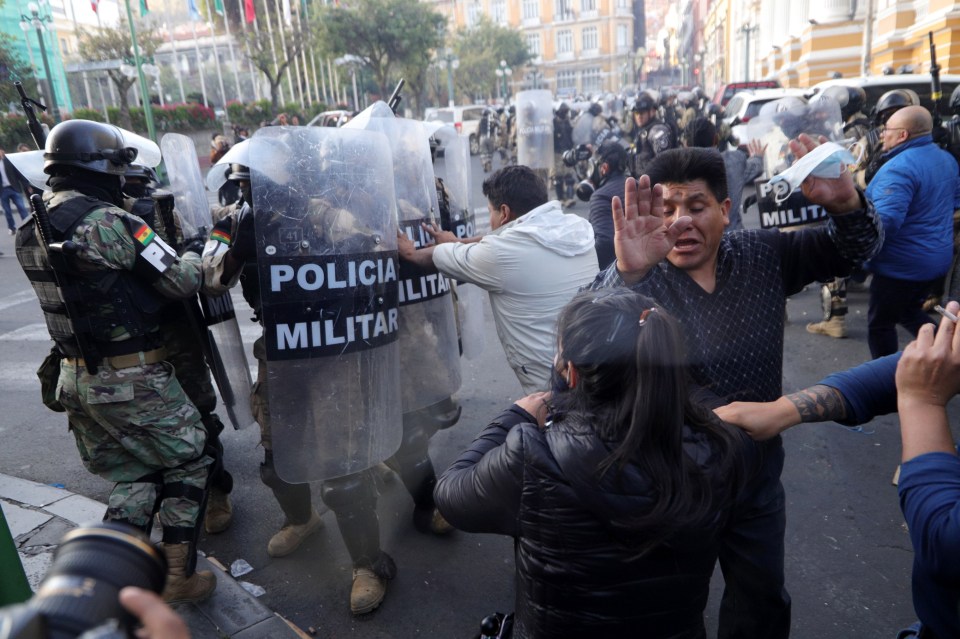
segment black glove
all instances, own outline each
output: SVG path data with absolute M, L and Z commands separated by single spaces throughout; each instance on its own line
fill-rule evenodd
M 185 245 L 182 250 L 181 255 L 185 255 L 188 253 L 194 253 L 198 255 L 202 255 L 204 249 L 205 243 L 201 238 L 195 238 Z
M 237 228 L 231 246 L 231 252 L 238 260 L 245 261 L 255 259 L 256 255 L 256 241 L 254 227 L 254 217 L 253 212 L 246 204 L 241 210 L 239 214 Z

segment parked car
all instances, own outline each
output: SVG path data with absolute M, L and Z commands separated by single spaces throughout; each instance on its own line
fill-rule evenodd
M 834 79 L 818 83 L 811 88 L 811 92 L 815 93 L 823 90 L 830 86 L 857 86 L 863 88 L 866 94 L 865 114 L 872 117 L 875 106 L 881 96 L 888 91 L 895 89 L 911 89 L 917 93 L 923 106 L 930 110 L 933 105 L 931 98 L 931 76 L 927 74 L 898 74 Z M 940 74 L 942 95 L 939 104 L 939 112 L 944 121 L 952 116 L 949 106 L 949 100 L 953 91 L 960 83 L 960 75 Z
M 757 81 L 742 81 L 734 82 L 721 86 L 716 92 L 712 101 L 717 104 L 726 107 L 728 103 L 736 93 L 747 90 L 748 91 L 763 89 L 773 89 L 782 87 L 778 80 L 759 80 Z
M 353 112 L 346 110 L 331 110 L 322 112 L 309 121 L 306 126 L 311 126 L 332 127 L 337 128 L 344 125 L 350 118 Z
M 478 134 L 479 122 L 485 107 L 484 105 L 468 105 L 460 106 L 425 109 L 424 121 L 439 121 L 453 125 L 459 134 L 468 136 L 469 140 L 470 153 L 476 156 L 479 152 L 479 141 Z
M 725 111 L 724 120 L 731 127 L 746 123 L 760 112 L 761 107 L 765 104 L 789 96 L 804 97 L 806 92 L 801 89 L 778 89 L 767 89 L 745 90 L 734 95 L 727 104 Z

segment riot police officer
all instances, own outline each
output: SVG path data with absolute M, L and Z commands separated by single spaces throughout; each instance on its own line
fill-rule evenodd
M 635 178 L 643 175 L 646 165 L 655 157 L 664 151 L 674 147 L 671 129 L 657 117 L 657 102 L 648 94 L 644 92 L 637 97 L 632 109 L 634 121 L 637 127 L 637 133 L 633 147 L 633 155 L 632 171 Z
M 477 134 L 479 138 L 480 157 L 484 173 L 489 173 L 492 169 L 492 159 L 494 150 L 496 145 L 496 141 L 499 136 L 499 120 L 495 110 L 491 107 L 487 107 L 483 111 L 479 122 Z
M 572 169 L 563 162 L 563 153 L 573 148 L 573 127 L 570 117 L 570 107 L 563 101 L 556 110 L 553 126 L 554 144 L 554 163 L 551 176 L 557 199 L 568 207 L 574 205 L 573 190 L 575 180 Z
M 371 612 L 379 606 L 386 594 L 386 582 L 394 577 L 396 569 L 393 559 L 380 547 L 379 520 L 376 508 L 378 496 L 373 469 L 323 481 L 320 498 L 335 513 L 340 531 L 353 563 L 353 581 L 350 598 L 351 611 L 356 615 Z M 223 294 L 239 282 L 245 299 L 261 319 L 262 305 L 255 244 L 253 199 L 249 166 L 232 164 L 226 178 L 238 183 L 242 200 L 223 211 L 204 250 L 203 263 L 205 278 L 204 291 L 213 294 Z M 268 554 L 273 557 L 287 556 L 297 550 L 308 537 L 323 526 L 322 518 L 312 504 L 311 484 L 286 482 L 277 472 L 274 454 L 274 435 L 269 401 L 267 349 L 263 335 L 255 341 L 253 350 L 259 368 L 251 402 L 252 412 L 261 429 L 261 442 L 264 448 L 264 459 L 260 467 L 261 481 L 271 489 L 284 514 L 284 523 L 268 542 Z
M 180 256 L 141 219 L 122 209 L 121 180 L 129 164 L 140 154 L 159 162 L 160 150 L 151 142 L 110 125 L 83 120 L 68 120 L 53 127 L 45 143 L 44 166 L 52 191 L 44 194 L 50 226 L 22 225 L 17 237 L 17 255 L 40 300 L 50 335 L 63 355 L 56 399 L 66 412 L 85 468 L 114 483 L 105 520 L 125 522 L 149 533 L 156 514 L 162 527 L 162 540 L 169 567 L 164 597 L 167 601 L 198 601 L 210 596 L 217 584 L 211 571 L 196 571 L 196 550 L 212 460 L 204 452 L 207 436 L 199 413 L 178 382 L 163 346 L 161 311 L 171 300 L 195 296 L 202 282 L 198 247 L 190 246 Z
M 207 434 L 206 454 L 212 459 L 209 492 L 204 520 L 204 528 L 207 533 L 214 534 L 225 531 L 232 522 L 232 506 L 229 495 L 233 487 L 233 478 L 223 463 L 223 446 L 220 438 L 224 425 L 215 411 L 217 399 L 201 341 L 207 338 L 199 307 L 195 298 L 169 303 L 161 313 L 161 328 L 168 361 L 174 368 L 177 379 L 187 395 L 199 411 Z M 181 228 L 174 206 L 174 195 L 168 191 L 158 188 L 159 181 L 153 168 L 140 165 L 130 165 L 126 171 L 123 192 L 127 198 L 124 203 L 125 209 L 143 219 L 170 245 L 176 247 L 182 245 Z

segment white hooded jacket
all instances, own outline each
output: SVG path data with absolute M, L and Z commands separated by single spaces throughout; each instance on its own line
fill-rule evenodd
M 592 282 L 598 271 L 593 230 L 588 221 L 576 215 L 563 213 L 560 202 L 550 201 L 490 233 L 480 241 L 472 244 L 446 243 L 435 247 L 432 260 L 440 272 L 457 280 L 472 283 L 488 291 L 497 330 L 507 358 L 526 394 L 548 389 L 556 342 L 555 335 L 556 321 L 560 311 L 582 287 Z

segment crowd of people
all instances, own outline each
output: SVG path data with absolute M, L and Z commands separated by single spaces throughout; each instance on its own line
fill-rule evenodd
M 862 116 L 862 94 L 846 89 L 823 95 L 809 111 L 787 102 L 770 110 L 783 144 L 760 138 L 738 141 L 703 93 L 642 92 L 630 103 L 594 101 L 578 112 L 563 102 L 546 116 L 528 103 L 483 112 L 479 147 L 491 232 L 470 237 L 452 230 L 463 195 L 433 176 L 428 145 L 376 108 L 353 121 L 368 137 L 336 137 L 284 121 L 233 146 L 212 138 L 213 173 L 236 186 L 236 199 L 213 212 L 206 233 L 196 234 L 151 170 L 132 164 L 141 149 L 116 127 L 76 119 L 58 124 L 45 141 L 46 211 L 17 231 L 17 255 L 39 298 L 52 339 L 53 387 L 43 402 L 66 413 L 85 467 L 115 484 L 105 517 L 148 531 L 158 520 L 169 570 L 164 601 L 201 601 L 216 589 L 215 575 L 195 569 L 199 531 L 215 534 L 230 528 L 233 481 L 225 463 L 212 379 L 203 350 L 189 324 L 199 294 L 221 300 L 238 283 L 265 331 L 253 346 L 259 370 L 249 403 L 265 449 L 259 473 L 285 518 L 267 546 L 272 558 L 292 554 L 323 525 L 308 482 L 321 479 L 320 498 L 333 512 L 352 563 L 351 612 L 368 615 L 381 604 L 398 566 L 380 544 L 377 474 L 396 472 L 413 500 L 412 524 L 423 534 L 496 533 L 515 539 L 516 591 L 513 637 L 706 637 L 703 613 L 715 564 L 724 574 L 718 637 L 777 638 L 790 636 L 791 602 L 784 568 L 787 497 L 780 479 L 785 459 L 781 432 L 806 421 L 858 423 L 899 410 L 904 451 L 899 493 L 914 545 L 913 593 L 919 624 L 901 635 L 938 639 L 960 636 L 960 466 L 944 407 L 960 389 L 959 303 L 946 302 L 937 330 L 923 306 L 931 292 L 940 303 L 954 259 L 954 211 L 960 208 L 960 169 L 930 114 L 907 94 L 884 96 L 874 122 Z M 503 350 L 525 395 L 492 420 L 447 470 L 436 473 L 427 448 L 432 434 L 457 422 L 460 412 L 451 390 L 432 377 L 428 396 L 393 369 L 410 349 L 442 351 L 457 301 L 448 289 L 468 285 L 487 291 Z M 871 275 L 868 327 L 872 361 L 795 393 L 782 394 L 786 298 L 817 282 L 825 286 L 824 321 L 809 325 L 810 332 L 841 338 L 847 279 Z M 825 212 L 821 220 L 789 229 L 743 229 L 744 187 L 772 173 L 771 156 L 786 170 L 843 140 L 864 142 L 869 151 L 831 173 L 815 165 L 797 180 L 798 195 Z M 391 159 L 374 159 L 361 187 L 337 167 L 365 140 L 388 140 Z M 316 387 L 302 414 L 282 402 L 284 375 L 307 377 Z M 554 152 L 548 167 L 518 164 L 545 132 Z M 843 116 L 833 130 L 795 124 L 816 122 L 827 107 Z M 901 354 L 895 331 L 899 323 L 916 337 Z M 322 449 L 322 470 L 308 469 L 300 457 Z M 590 202 L 585 216 L 568 213 L 576 198 Z M 327 369 L 316 363 L 331 354 L 340 367 Z M 384 410 L 373 392 L 396 402 Z M 296 170 L 279 160 L 300 157 Z

